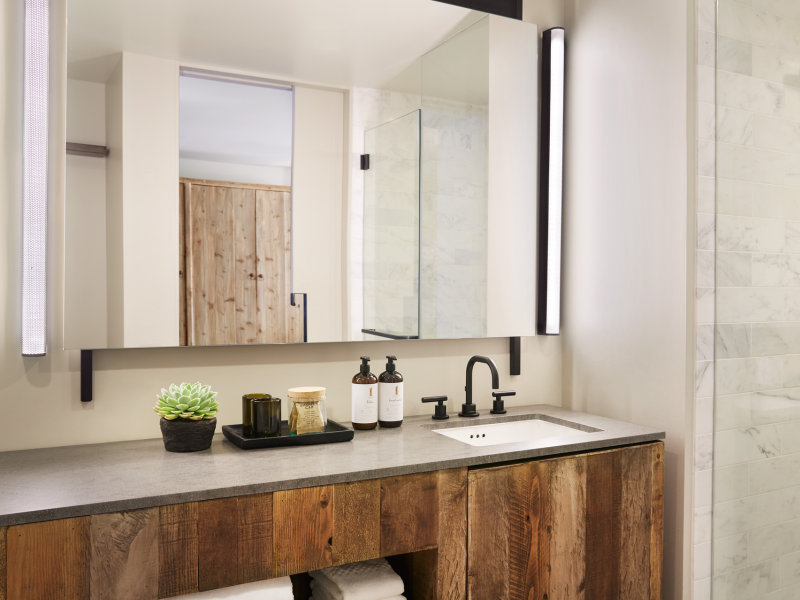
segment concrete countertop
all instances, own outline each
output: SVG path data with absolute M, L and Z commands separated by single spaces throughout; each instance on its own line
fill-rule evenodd
M 465 419 L 453 415 L 449 421 L 434 421 L 428 416 L 407 417 L 400 428 L 356 431 L 354 441 L 334 444 L 241 451 L 218 432 L 209 451 L 184 454 L 166 453 L 161 439 L 87 445 L 0 453 L 0 526 L 20 524 L 165 505 L 446 469 L 557 455 L 653 441 L 666 437 L 662 431 L 547 405 L 509 408 L 503 418 L 484 413 L 479 418 Z M 551 422 L 568 421 L 587 431 L 586 435 L 480 447 L 472 446 L 433 432 L 429 428 L 442 424 L 449 427 L 469 426 L 507 420 L 520 420 L 525 415 L 540 415 Z

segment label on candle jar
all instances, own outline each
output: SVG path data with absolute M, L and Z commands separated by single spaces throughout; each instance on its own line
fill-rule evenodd
M 378 419 L 378 384 L 352 384 L 352 412 L 351 419 L 353 423 L 366 424 L 376 423 Z
M 380 421 L 391 422 L 403 420 L 403 383 L 382 383 L 379 383 L 379 417 Z

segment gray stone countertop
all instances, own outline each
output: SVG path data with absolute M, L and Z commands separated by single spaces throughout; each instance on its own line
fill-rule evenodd
M 356 431 L 354 441 L 342 443 L 241 451 L 218 432 L 209 451 L 186 454 L 166 453 L 161 439 L 109 443 L 0 453 L 0 526 L 20 524 L 165 505 L 454 468 L 557 455 L 653 441 L 666 437 L 662 431 L 547 405 L 508 408 L 508 414 L 498 418 L 485 411 L 479 418 L 465 419 L 453 415 L 449 421 L 434 421 L 428 416 L 407 417 L 400 428 Z M 525 415 L 537 415 L 552 422 L 568 421 L 588 433 L 577 436 L 476 447 L 430 431 L 432 426 L 458 427 L 529 418 Z

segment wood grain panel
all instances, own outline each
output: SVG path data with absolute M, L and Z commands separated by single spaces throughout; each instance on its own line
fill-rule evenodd
M 442 600 L 464 600 L 466 596 L 467 562 L 467 518 L 468 496 L 468 468 L 439 471 L 438 564 L 436 583 L 436 597 Z
M 237 585 L 239 580 L 238 558 L 239 554 L 238 533 L 238 514 L 237 497 L 199 502 L 198 507 L 198 591 L 205 591 Z
M 652 489 L 651 498 L 653 509 L 650 550 L 650 600 L 661 600 L 663 579 L 663 549 L 664 527 L 664 442 L 656 442 L 651 446 L 652 464 Z
M 236 328 L 235 344 L 251 344 L 258 343 L 256 273 L 256 224 L 255 191 L 251 189 L 232 188 L 235 259 L 235 287 L 234 300 Z
M 198 518 L 199 512 L 197 502 L 159 507 L 159 598 L 171 597 L 198 591 Z
M 159 508 L 91 516 L 90 521 L 91 556 L 90 567 L 90 596 L 92 600 L 154 600 L 158 598 L 159 554 Z
M 332 566 L 333 505 L 333 486 L 328 486 L 275 492 L 273 497 L 274 541 L 276 560 L 276 573 L 279 577 Z
M 438 472 L 430 472 L 390 478 L 381 479 L 381 556 L 420 551 L 436 547 L 438 540 L 438 515 L 439 511 Z
M 215 324 L 213 344 L 234 344 L 236 339 L 235 269 L 235 239 L 233 197 L 236 190 L 231 188 L 214 187 L 206 188 L 213 199 L 213 209 L 212 234 L 214 243 L 213 248 L 213 275 L 216 282 L 213 299 L 213 311 L 215 318 Z
M 186 244 L 187 236 L 185 231 L 186 215 L 186 189 L 189 184 L 180 181 L 179 186 L 179 345 L 183 346 L 187 346 L 187 306 L 186 289 L 187 285 L 186 270 Z
M 247 583 L 275 577 L 275 564 L 273 548 L 273 493 L 238 497 L 238 555 L 239 583 Z
M 287 193 L 270 191 L 256 190 L 256 216 L 257 264 L 258 280 L 257 284 L 259 336 L 266 343 L 285 343 L 287 339 L 287 310 L 290 289 L 287 268 L 287 258 L 290 254 L 290 239 L 287 235 L 291 215 L 286 212 L 288 208 Z
M 287 308 L 288 313 L 287 318 L 288 325 L 287 338 L 287 343 L 303 343 L 305 340 L 305 326 L 306 304 L 306 296 L 301 293 L 293 294 L 294 300 L 294 305 L 290 304 Z
M 0 600 L 7 600 L 7 589 L 6 566 L 6 551 L 7 527 L 0 527 Z
M 333 488 L 334 507 L 332 557 L 333 565 L 338 565 L 372 559 L 380 556 L 380 480 L 375 479 L 365 481 L 337 484 Z
M 584 598 L 586 534 L 586 497 L 586 455 L 550 461 L 551 477 L 551 536 L 550 559 L 551 564 L 549 600 L 570 600 Z
M 234 182 L 218 180 L 213 180 L 190 178 L 180 178 L 180 182 L 208 186 L 212 186 L 247 189 L 258 190 L 267 190 L 285 192 L 290 192 L 292 187 L 264 184 L 255 184 L 238 182 Z
M 592 454 L 587 457 L 586 494 L 586 600 L 602 600 L 619 597 L 620 571 L 621 533 L 620 511 L 621 487 L 620 454 L 616 451 Z
M 509 596 L 509 534 L 510 530 L 509 481 L 518 467 L 497 467 L 470 471 L 469 476 L 469 501 L 468 544 L 469 548 L 468 575 L 468 599 L 473 600 L 481 600 L 485 598 L 494 598 L 498 600 L 507 600 Z
M 620 516 L 622 525 L 621 532 L 620 573 L 620 598 L 626 600 L 649 598 L 650 590 L 650 554 L 652 515 L 652 451 L 650 447 L 640 446 L 620 450 L 621 488 Z
M 89 600 L 89 517 L 68 519 L 8 527 L 7 533 L 7 600 Z

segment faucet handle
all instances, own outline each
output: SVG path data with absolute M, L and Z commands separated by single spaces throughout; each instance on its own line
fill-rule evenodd
M 449 419 L 446 407 L 443 403 L 447 400 L 447 396 L 435 396 L 431 397 L 426 397 L 422 398 L 422 402 L 425 403 L 438 402 L 438 404 L 435 408 L 435 413 L 432 417 L 432 419 L 437 420 L 445 420 Z
M 506 409 L 505 411 L 503 397 L 516 395 L 516 391 L 495 391 L 497 392 L 492 392 L 492 396 L 496 399 L 493 402 L 493 407 L 490 413 L 493 414 L 506 414 Z

